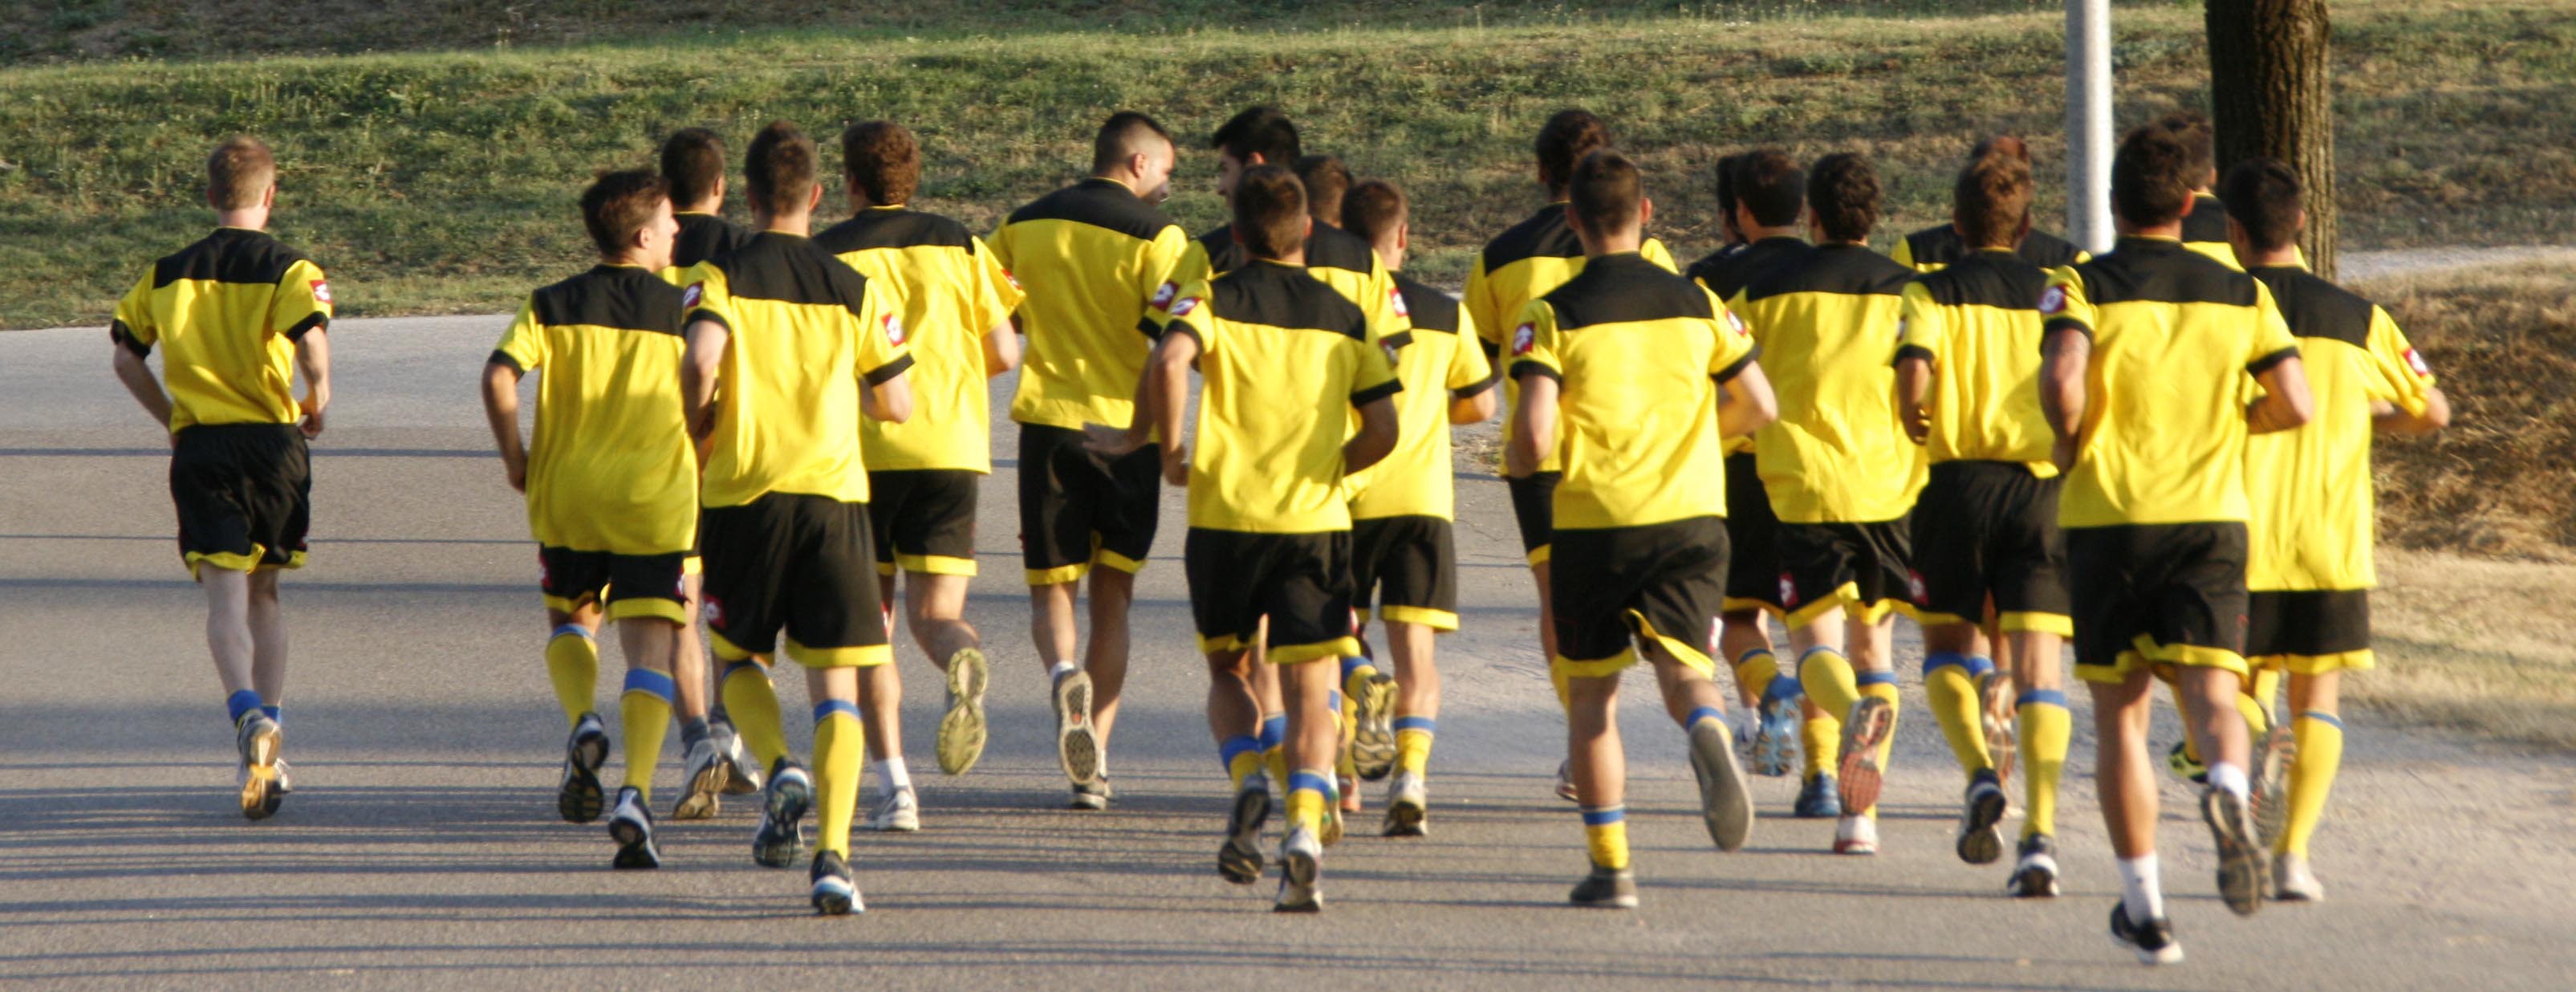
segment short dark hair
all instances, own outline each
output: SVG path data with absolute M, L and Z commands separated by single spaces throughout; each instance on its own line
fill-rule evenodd
M 649 170 L 636 169 L 600 173 L 579 199 L 586 230 L 603 258 L 623 253 L 654 215 L 655 207 L 669 199 L 669 185 L 664 177 Z
M 846 129 L 841 141 L 845 171 L 854 184 L 877 205 L 897 205 L 909 202 L 917 190 L 921 174 L 920 150 L 912 133 L 900 124 L 880 120 L 860 123 Z
M 2191 208 L 2193 182 L 2190 173 L 2191 154 L 2179 136 L 2159 123 L 2133 129 L 2122 140 L 2114 156 L 2111 178 L 2112 206 L 2120 218 L 2136 226 L 2152 226 L 2175 222 Z
M 1781 227 L 1796 224 L 1804 203 L 1807 175 L 1788 154 L 1776 149 L 1765 149 L 1739 156 L 1735 173 L 1736 195 L 1758 225 L 1765 227 Z
M 815 143 L 793 124 L 779 120 L 768 125 L 755 136 L 747 152 L 745 172 L 747 196 L 752 206 L 773 215 L 794 213 L 808 206 L 818 178 L 818 155 Z
M 1222 125 L 1211 137 L 1209 146 L 1249 167 L 1253 155 L 1259 155 L 1265 164 L 1289 167 L 1301 156 L 1301 145 L 1297 127 L 1283 111 L 1271 106 L 1255 106 L 1239 112 Z
M 1131 156 L 1144 153 L 1152 142 L 1170 143 L 1169 133 L 1152 116 L 1136 111 L 1119 111 L 1108 118 L 1096 132 L 1092 168 L 1094 175 L 1105 174 L 1119 167 Z
M 258 206 L 269 188 L 274 185 L 276 172 L 273 151 L 257 137 L 239 135 L 225 141 L 210 154 L 207 165 L 209 198 L 213 207 L 219 210 L 239 210 Z
M 1354 181 L 1351 172 L 1338 157 L 1326 154 L 1304 155 L 1295 162 L 1295 170 L 1306 191 L 1310 215 L 1320 223 L 1339 227 L 1344 199 Z
M 1954 184 L 1954 217 L 1969 248 L 2013 246 L 2029 210 L 2034 188 L 2029 162 L 2008 150 L 1996 147 L 1961 171 Z
M 1277 259 L 1304 246 L 1308 220 L 1305 191 L 1293 171 L 1284 166 L 1266 164 L 1248 169 L 1238 181 L 1232 198 L 1233 230 L 1248 252 L 1258 258 Z
M 2275 252 L 2294 243 L 2302 218 L 2302 186 L 2297 173 L 2281 160 L 2265 157 L 2243 161 L 2231 169 L 2225 179 L 2220 197 L 2229 216 L 2238 222 L 2255 248 Z
M 1808 206 L 1825 238 L 1833 241 L 1854 242 L 1865 240 L 1876 223 L 1882 192 L 1877 173 L 1862 156 L 1856 153 L 1834 153 L 1820 158 L 1810 167 L 1806 192 Z
M 676 204 L 697 204 L 712 195 L 726 168 L 726 148 L 722 138 L 715 131 L 702 127 L 692 127 L 673 133 L 663 145 L 660 154 L 660 173 L 668 184 L 670 196 Z
M 1588 154 L 1575 165 L 1567 185 L 1570 210 L 1584 228 L 1596 234 L 1620 231 L 1638 222 L 1644 194 L 1641 172 L 1632 160 L 1614 149 L 1601 149 Z
M 2180 143 L 2186 154 L 2183 166 L 2186 180 L 2195 187 L 2214 178 L 2215 165 L 2214 129 L 2207 119 L 2196 114 L 2177 112 L 2159 119 L 2155 125 L 2169 131 Z
M 1716 198 L 1721 229 L 1734 234 L 1741 234 L 1736 230 L 1735 213 L 1738 197 L 1734 173 L 1738 165 L 1746 156 L 1738 154 L 1721 157 L 1714 166 L 1714 192 Z
M 2028 166 L 2032 160 L 2027 144 L 2022 138 L 2010 135 L 1996 135 L 1980 140 L 1971 150 L 1967 160 L 1972 164 L 1996 154 L 2006 155 L 2016 159 Z
M 1562 192 L 1570 181 L 1575 166 L 1589 153 L 1610 146 L 1611 138 L 1605 122 L 1587 110 L 1569 107 L 1552 115 L 1537 133 L 1534 142 L 1534 152 L 1541 181 L 1552 193 Z
M 1353 187 L 1344 198 L 1340 210 L 1341 228 L 1372 244 L 1379 242 L 1406 222 L 1409 215 L 1409 204 L 1401 190 L 1390 183 L 1380 180 L 1370 180 Z

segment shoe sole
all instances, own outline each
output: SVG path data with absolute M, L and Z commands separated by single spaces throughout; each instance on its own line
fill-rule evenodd
M 1282 891 L 1273 908 L 1278 913 L 1318 913 L 1322 908 L 1322 897 L 1316 886 L 1320 873 L 1320 863 L 1317 855 L 1304 851 L 1289 851 L 1284 854 L 1282 863 L 1283 881 Z
M 608 828 L 611 837 L 619 846 L 611 865 L 617 869 L 657 869 L 661 864 L 657 850 L 653 844 L 649 827 L 639 822 L 625 819 L 613 819 Z
M 1239 792 L 1229 815 L 1228 838 L 1221 847 L 1218 858 L 1218 872 L 1230 883 L 1249 885 L 1261 877 L 1265 859 L 1259 850 L 1260 832 L 1269 815 L 1271 802 L 1267 789 L 1249 789 Z
M 723 760 L 718 759 L 689 777 L 683 797 L 672 811 L 671 820 L 701 820 L 714 818 L 720 810 L 721 797 L 729 782 L 729 773 Z
M 1748 786 L 1726 733 L 1713 723 L 1702 722 L 1690 735 L 1692 768 L 1698 781 L 1704 823 L 1711 839 L 1722 852 L 1733 852 L 1741 849 L 1749 839 L 1755 815 Z
M 1566 802 L 1580 804 L 1580 799 L 1571 778 L 1568 766 L 1561 764 L 1553 788 L 1555 795 Z
M 1881 791 L 1883 771 L 1879 763 L 1878 748 L 1890 731 L 1895 714 L 1882 698 L 1865 696 L 1851 711 L 1845 725 L 1837 774 L 1840 800 L 1845 815 L 1864 813 L 1873 808 Z
M 1427 808 L 1421 800 L 1409 797 L 1391 799 L 1385 812 L 1382 836 L 1391 837 L 1421 837 L 1427 835 Z
M 282 743 L 282 735 L 273 724 L 253 735 L 251 742 L 247 774 L 240 790 L 240 808 L 246 818 L 254 821 L 268 818 L 278 810 L 282 801 L 277 762 Z
M 559 789 L 558 810 L 561 817 L 569 823 L 584 824 L 596 821 L 605 811 L 605 797 L 596 771 L 606 763 L 608 742 L 604 734 L 579 737 L 567 745 L 568 774 Z
M 866 827 L 870 832 L 901 833 L 910 833 L 919 832 L 921 828 L 918 820 L 907 821 L 899 820 L 884 821 L 872 819 Z
M 748 756 L 737 732 L 728 726 L 722 735 L 724 744 L 718 748 L 719 759 L 726 767 L 727 781 L 722 793 L 728 795 L 751 795 L 762 791 L 762 776 L 748 764 Z
M 2257 838 L 2265 849 L 2271 849 L 2285 830 L 2288 816 L 2288 772 L 2296 757 L 2295 737 L 2290 729 L 2276 724 L 2265 736 L 2264 745 L 2255 763 L 2256 778 L 2251 791 Z
M 1800 720 L 1799 702 L 1794 697 L 1764 702 L 1752 750 L 1753 772 L 1768 777 L 1784 777 L 1791 773 L 1796 763 L 1796 742 Z
M 2058 873 L 2053 866 L 2026 863 L 2017 867 L 2011 881 L 2014 898 L 2053 898 L 2059 895 Z
M 1392 678 L 1382 674 L 1364 683 L 1362 692 L 1355 701 L 1355 728 L 1351 744 L 1351 756 L 1356 773 L 1363 781 L 1379 781 L 1391 774 L 1398 752 L 1391 724 L 1391 717 L 1397 686 Z
M 2160 950 L 2150 950 L 2113 934 L 2110 938 L 2117 945 L 2132 951 L 2142 965 L 2157 966 L 2182 963 L 2184 955 L 2178 944 L 2170 945 Z
M 989 681 L 989 664 L 981 649 L 969 647 L 960 650 L 948 660 L 945 677 L 950 704 L 938 727 L 935 748 L 937 760 L 943 773 L 953 776 L 965 774 L 979 762 L 989 738 L 989 730 L 984 708 L 984 700 Z
M 2204 795 L 2202 802 L 2203 820 L 2210 827 L 2219 862 L 2217 877 L 2220 894 L 2230 910 L 2240 916 L 2250 916 L 2259 911 L 2266 886 L 2266 875 L 2263 852 L 2254 836 L 2250 810 L 2246 810 L 2229 795 L 2214 790 Z
M 811 790 L 804 782 L 773 782 L 764 809 L 764 823 L 755 838 L 753 857 L 756 863 L 771 868 L 790 868 L 802 850 L 803 840 L 801 820 L 810 809 L 812 801 Z
M 1971 798 L 1963 814 L 1960 834 L 1956 843 L 1956 852 L 1963 862 L 1974 865 L 1992 864 L 2000 858 L 2003 847 L 2003 839 L 1997 824 L 2003 819 L 2008 800 L 1999 789 L 1991 792 L 1981 792 Z
M 812 891 L 810 900 L 819 915 L 829 916 L 848 915 L 856 903 L 855 887 L 848 883 L 835 880 L 830 882 L 817 882 Z
M 1097 737 L 1090 723 L 1092 684 L 1088 674 L 1077 669 L 1057 682 L 1054 688 L 1054 701 L 1058 719 L 1058 747 L 1060 764 L 1071 782 L 1078 785 L 1097 785 L 1099 778 L 1100 755 Z

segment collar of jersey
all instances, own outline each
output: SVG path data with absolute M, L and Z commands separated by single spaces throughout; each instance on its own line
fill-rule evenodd
M 616 263 L 603 261 L 595 265 L 591 270 L 591 274 L 604 275 L 637 274 L 649 274 L 650 270 L 638 265 L 626 263 Z
M 245 228 L 223 225 L 219 225 L 215 230 L 217 234 L 229 233 L 238 235 L 261 236 L 268 236 L 268 232 L 264 230 Z
M 2124 234 L 2118 236 L 2118 242 L 2124 247 L 2150 247 L 2162 249 L 2182 249 L 2183 243 L 2179 237 Z
M 908 204 L 878 204 L 865 208 L 865 212 L 879 212 L 902 211 L 908 209 Z

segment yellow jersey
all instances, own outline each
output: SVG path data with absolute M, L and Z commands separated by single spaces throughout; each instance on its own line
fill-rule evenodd
M 1764 369 L 1778 399 L 1779 419 L 1756 433 L 1754 451 L 1767 495 L 1780 521 L 1791 523 L 1871 523 L 1899 519 L 1909 511 L 1928 474 L 1923 452 L 1904 435 L 1894 410 L 1894 379 L 1886 348 L 1897 339 L 1902 291 L 1916 273 L 1859 244 L 1823 244 L 1755 279 L 1728 302 L 1762 350 Z
M 1016 313 L 1027 347 L 1010 415 L 1016 422 L 1080 430 L 1088 422 L 1123 428 L 1133 419 L 1134 391 L 1160 325 L 1147 318 L 1148 300 L 1169 277 L 1188 243 L 1182 229 L 1119 182 L 1095 177 L 1049 194 L 1013 212 L 990 240 L 997 261 L 1029 294 Z
M 895 206 L 873 207 L 815 236 L 814 243 L 869 279 L 869 286 L 887 298 L 908 330 L 915 362 L 907 374 L 914 399 L 914 416 L 899 425 L 865 418 L 860 425 L 863 461 L 869 470 L 957 470 L 990 473 L 990 406 L 984 335 L 1004 322 L 1024 297 L 987 245 L 952 219 Z
M 2048 283 L 2048 273 L 2011 250 L 1982 249 L 1910 282 L 1903 290 L 1896 359 L 1918 357 L 1930 363 L 1933 387 L 1927 402 L 1932 425 L 1924 447 L 1931 463 L 1963 460 L 2020 462 L 2041 479 L 2058 475 L 2050 457 L 2054 435 L 2039 404 L 2038 375 L 2041 363 L 2041 320 L 2037 304 Z
M 1401 437 L 1393 453 L 1352 479 L 1351 514 L 1355 520 L 1402 516 L 1454 517 L 1454 478 L 1449 410 L 1452 399 L 1469 399 L 1493 387 L 1497 380 L 1470 319 L 1456 300 L 1432 287 L 1395 272 L 1396 311 L 1411 327 L 1378 342 L 1394 363 L 1403 388 L 1397 399 Z
M 1953 225 L 1944 224 L 1915 232 L 1900 239 L 1889 254 L 1897 263 L 1928 275 L 1975 253 Z M 2045 270 L 2076 264 L 2089 259 L 2089 253 L 2054 235 L 2033 229 L 2011 253 L 2024 262 Z
M 538 376 L 534 439 L 529 446 L 525 496 L 531 533 L 541 546 L 646 557 L 694 550 L 697 517 L 697 466 L 688 435 L 679 371 L 684 354 L 682 291 L 642 268 L 606 264 L 531 293 L 496 346 L 489 361 Z
M 296 423 L 301 411 L 292 393 L 294 344 L 305 333 L 327 327 L 333 312 L 330 290 L 319 266 L 263 231 L 219 227 L 215 232 L 175 254 L 159 259 L 115 307 L 110 338 L 139 356 L 148 356 L 156 345 L 163 350 L 163 378 L 173 403 L 169 427 L 174 434 L 195 424 Z
M 1480 252 L 1466 282 L 1463 302 L 1469 319 L 1486 338 L 1487 355 L 1503 365 L 1500 355 L 1508 343 L 1500 336 L 1515 327 L 1529 303 L 1572 278 L 1584 268 L 1587 259 L 1567 217 L 1565 200 L 1547 205 L 1489 242 Z M 1670 253 L 1658 239 L 1646 238 L 1639 255 L 1670 272 L 1678 269 Z M 1517 406 L 1519 384 L 1515 377 L 1505 377 L 1503 403 L 1505 410 Z M 1533 471 L 1559 472 L 1558 459 L 1553 455 Z M 1507 444 L 1511 428 L 1507 418 L 1503 428 Z

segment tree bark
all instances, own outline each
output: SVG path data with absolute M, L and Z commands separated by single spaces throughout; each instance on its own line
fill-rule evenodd
M 2207 0 L 2205 16 L 2211 69 L 2211 94 L 2218 169 L 2222 175 L 2237 162 L 2267 156 L 2287 163 L 2300 176 L 2308 223 L 2299 243 L 2313 270 L 2325 278 L 2334 278 L 2337 222 L 2333 159 L 2333 129 L 2328 58 L 2330 29 L 2326 0 Z

